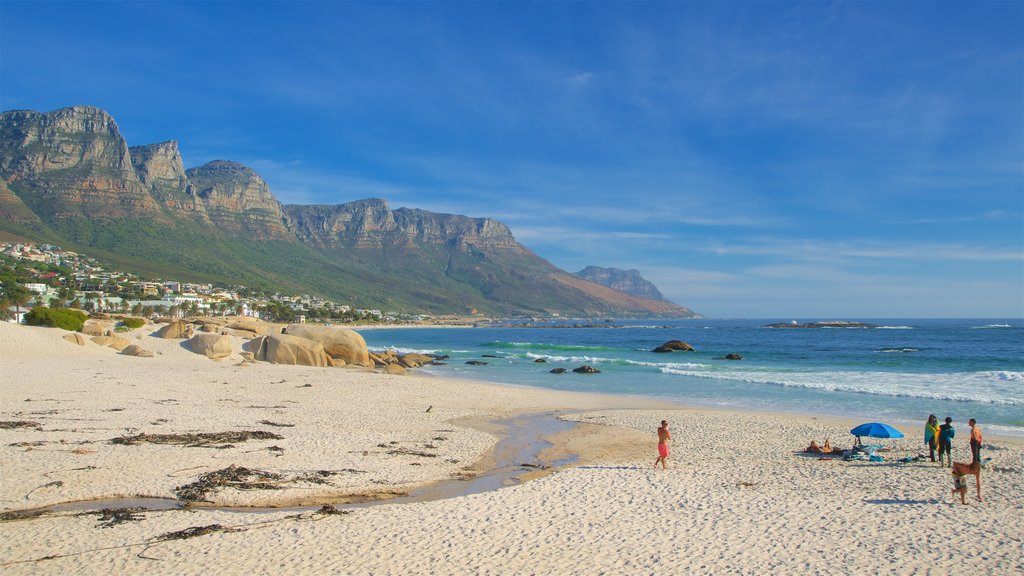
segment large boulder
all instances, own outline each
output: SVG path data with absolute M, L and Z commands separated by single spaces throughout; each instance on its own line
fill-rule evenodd
M 664 353 L 678 351 L 695 351 L 695 349 L 690 345 L 684 342 L 677 340 L 671 340 L 654 349 L 653 352 Z
M 204 355 L 213 360 L 219 360 L 231 356 L 234 351 L 232 337 L 224 335 L 207 333 L 196 333 L 189 341 L 189 346 L 195 353 Z
M 125 338 L 115 335 L 110 337 L 110 342 L 108 346 L 118 351 L 122 351 L 126 348 L 131 345 L 131 341 Z
M 383 373 L 387 374 L 396 375 L 406 375 L 407 373 L 406 369 L 401 366 L 397 364 L 390 364 L 383 369 Z
M 90 319 L 85 322 L 81 330 L 81 333 L 88 336 L 104 336 L 112 333 L 111 323 L 107 322 L 102 322 Z
M 174 320 L 167 325 L 160 328 L 153 336 L 166 339 L 181 339 L 190 338 L 194 330 L 190 325 L 180 320 Z
M 82 334 L 77 332 L 66 334 L 62 338 L 67 341 L 81 346 L 85 346 L 86 342 L 85 338 Z
M 290 324 L 285 329 L 283 333 L 321 342 L 327 354 L 334 358 L 344 360 L 347 365 L 371 366 L 375 365 L 370 359 L 365 340 L 359 333 L 346 328 L 305 324 Z
M 152 357 L 155 355 L 152 351 L 145 349 L 138 345 L 132 344 L 123 349 L 121 352 L 122 355 L 140 357 Z
M 254 354 L 256 360 L 279 364 L 300 365 L 323 367 L 329 367 L 334 365 L 331 357 L 325 352 L 322 344 L 316 341 L 288 334 L 273 334 L 266 336 L 262 336 L 252 340 L 249 345 L 251 350 Z
M 283 332 L 284 325 L 265 322 L 256 318 L 246 317 L 237 317 L 229 320 L 224 327 L 231 329 L 250 332 L 263 336 L 263 335 L 280 334 Z

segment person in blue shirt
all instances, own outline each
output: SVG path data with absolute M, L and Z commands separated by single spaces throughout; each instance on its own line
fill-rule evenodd
M 952 466 L 951 451 L 952 440 L 955 436 L 955 431 L 952 425 L 952 418 L 947 416 L 944 424 L 939 427 L 939 463 L 943 466 Z M 943 454 L 946 454 L 946 464 L 943 464 Z

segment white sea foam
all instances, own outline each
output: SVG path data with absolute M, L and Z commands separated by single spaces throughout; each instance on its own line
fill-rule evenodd
M 988 325 L 978 326 L 974 326 L 969 329 L 1007 329 L 1015 327 L 1010 324 L 990 324 Z
M 911 326 L 905 326 L 899 325 L 901 326 L 877 326 L 876 329 L 897 330 L 911 330 L 915 329 Z
M 724 370 L 716 372 L 665 367 L 661 369 L 662 373 L 719 380 L 798 388 L 856 393 L 883 396 L 986 403 L 997 405 L 1024 406 L 1024 388 L 1018 383 L 1024 380 L 1024 373 L 1008 371 L 993 371 L 970 373 L 921 374 L 877 372 L 785 372 Z

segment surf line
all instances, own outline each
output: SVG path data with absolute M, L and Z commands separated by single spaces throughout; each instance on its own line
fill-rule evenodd
M 341 503 L 332 505 L 339 511 L 377 506 L 441 500 L 488 492 L 519 484 L 529 479 L 530 474 L 543 470 L 555 470 L 576 463 L 578 455 L 570 453 L 562 454 L 559 458 L 545 460 L 540 454 L 554 446 L 547 438 L 575 428 L 577 423 L 559 419 L 557 411 L 521 415 L 492 421 L 490 425 L 501 429 L 500 438 L 492 450 L 493 464 L 483 472 L 467 478 L 458 478 L 436 481 L 416 487 L 407 494 L 391 498 L 350 498 Z M 165 511 L 170 510 L 252 512 L 308 512 L 317 510 L 321 506 L 263 507 L 215 506 L 193 503 L 172 498 L 134 497 L 121 497 L 75 501 L 22 510 L 10 510 L 3 513 L 9 518 L 30 517 L 49 512 L 92 511 L 121 508 L 135 508 L 141 511 Z M 474 427 L 471 423 L 463 422 L 463 426 Z

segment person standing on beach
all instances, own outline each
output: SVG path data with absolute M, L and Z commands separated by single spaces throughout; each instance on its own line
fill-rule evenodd
M 667 469 L 666 461 L 669 455 L 668 441 L 671 439 L 671 435 L 668 429 L 668 425 L 667 421 L 663 420 L 660 427 L 657 429 L 658 441 L 658 449 L 659 457 L 655 462 L 654 465 L 655 469 L 660 461 L 663 469 Z
M 924 438 L 925 444 L 928 445 L 930 453 L 930 458 L 932 462 L 936 462 L 935 453 L 938 447 L 939 433 L 939 427 L 936 415 L 930 414 L 925 425 Z
M 955 435 L 955 431 L 952 425 L 952 418 L 947 416 L 944 424 L 939 427 L 939 463 L 944 466 L 943 461 L 943 454 L 945 454 L 949 466 L 952 466 L 951 453 L 951 443 Z
M 975 419 L 971 418 L 968 423 L 971 429 L 970 436 L 970 447 L 972 455 L 972 464 L 980 463 L 981 460 L 980 455 L 980 450 L 982 442 L 982 436 L 980 426 L 978 427 Z

